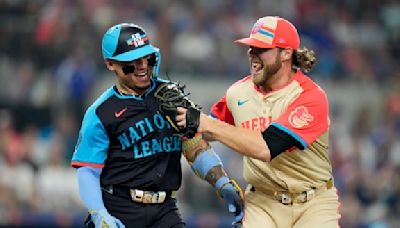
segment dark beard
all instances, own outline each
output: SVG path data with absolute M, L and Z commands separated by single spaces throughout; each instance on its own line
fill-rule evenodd
M 280 55 L 278 55 L 276 59 L 275 63 L 274 63 L 270 65 L 266 65 L 264 66 L 262 80 L 254 83 L 258 86 L 263 86 L 271 79 L 273 75 L 277 73 L 282 66 Z

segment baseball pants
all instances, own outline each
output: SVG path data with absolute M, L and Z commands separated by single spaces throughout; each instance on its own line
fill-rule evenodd
M 129 193 L 130 190 L 114 188 L 113 193 L 111 194 L 102 190 L 102 193 L 104 204 L 110 214 L 115 217 L 121 220 L 122 223 L 128 228 L 144 228 L 148 227 L 161 228 L 180 228 L 185 227 L 185 223 L 184 223 L 176 205 L 176 198 L 168 198 L 164 203 L 158 204 L 146 204 L 133 202 Z
M 265 194 L 260 191 L 254 191 L 246 190 L 245 197 L 245 214 L 243 222 L 243 227 L 248 228 L 258 228 L 262 227 L 277 228 L 307 228 L 314 227 L 335 228 L 339 228 L 339 217 L 340 219 L 339 208 L 340 204 L 338 200 L 337 190 L 334 187 L 314 196 L 314 198 L 307 202 L 299 204 L 287 205 L 283 204 L 269 195 Z

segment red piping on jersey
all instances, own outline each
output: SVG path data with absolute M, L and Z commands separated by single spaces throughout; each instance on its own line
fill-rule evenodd
M 240 80 L 237 81 L 233 84 L 230 86 L 232 87 L 236 85 L 241 84 L 253 78 L 252 77 L 250 74 L 249 76 L 245 77 Z
M 226 104 L 226 93 L 219 101 L 212 106 L 211 111 L 211 115 L 212 115 L 218 119 L 227 123 L 231 125 L 235 125 L 234 117 Z
M 288 86 L 295 80 L 297 80 L 300 75 L 302 74 L 301 71 L 297 70 L 296 72 L 287 84 L 280 87 L 274 90 L 270 91 L 266 93 L 265 93 L 259 88 L 258 87 L 256 84 L 252 84 L 254 85 L 254 89 L 258 92 L 265 96 L 278 91 L 283 89 Z M 250 77 L 249 75 L 248 77 Z
M 105 165 L 103 164 L 97 164 L 85 162 L 71 162 L 71 166 L 77 168 L 77 167 L 88 166 L 98 168 L 104 168 Z

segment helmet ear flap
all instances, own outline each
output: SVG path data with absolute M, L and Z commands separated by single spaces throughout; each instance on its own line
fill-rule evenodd
M 148 66 L 155 66 L 157 62 L 157 58 L 156 53 L 152 53 L 149 59 L 148 60 Z

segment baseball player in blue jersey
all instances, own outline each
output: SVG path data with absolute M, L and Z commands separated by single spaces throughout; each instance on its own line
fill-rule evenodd
M 158 49 L 151 45 L 149 38 L 142 28 L 134 24 L 123 23 L 111 27 L 104 35 L 102 42 L 102 51 L 107 69 L 113 72 L 116 76 L 116 84 L 107 90 L 88 108 L 84 117 L 75 151 L 72 160 L 71 165 L 76 168 L 80 195 L 89 212 L 86 227 L 185 227 L 184 223 L 176 205 L 175 193 L 181 185 L 182 175 L 180 160 L 183 152 L 195 173 L 200 177 L 210 183 L 227 203 L 230 212 L 234 212 L 236 221 L 240 221 L 243 215 L 242 206 L 241 190 L 227 175 L 217 154 L 209 147 L 196 150 L 195 140 L 184 141 L 167 120 L 159 111 L 157 101 L 154 96 L 155 89 L 167 81 L 157 78 L 158 69 L 160 64 L 160 54 Z

